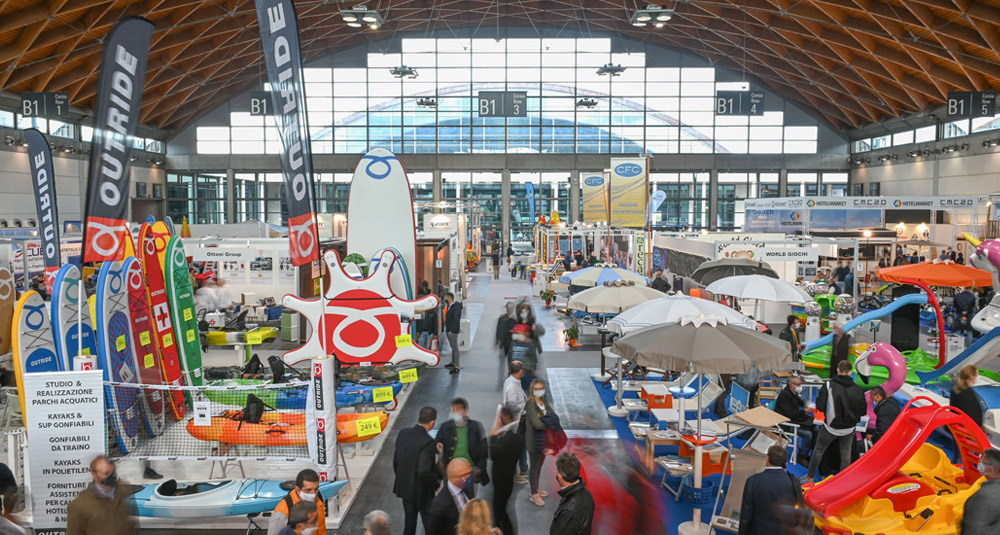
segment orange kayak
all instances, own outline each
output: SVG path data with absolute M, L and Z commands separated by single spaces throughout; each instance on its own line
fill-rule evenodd
M 205 441 L 216 441 L 224 443 L 272 447 L 287 446 L 299 446 L 308 444 L 304 413 L 280 413 L 272 412 L 262 415 L 261 422 L 254 424 L 241 421 L 242 411 L 228 411 L 223 414 L 212 418 L 209 426 L 195 426 L 193 419 L 188 422 L 186 429 L 192 437 Z M 380 425 L 379 429 L 383 429 L 388 421 L 388 414 L 384 412 L 337 414 L 337 430 L 339 443 L 357 442 L 374 438 L 378 433 L 358 438 L 357 433 L 357 420 L 378 417 Z

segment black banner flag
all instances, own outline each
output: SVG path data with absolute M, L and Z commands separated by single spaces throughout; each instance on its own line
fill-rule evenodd
M 133 138 L 138 125 L 151 38 L 154 27 L 152 23 L 142 18 L 130 17 L 119 22 L 106 37 L 95 105 L 94 128 L 91 150 L 85 218 L 84 262 L 118 260 L 124 257 L 125 241 L 131 237 L 126 223 L 130 178 L 130 161 L 133 150 Z
M 55 178 L 49 143 L 42 133 L 32 128 L 25 131 L 33 186 L 38 217 L 37 224 L 41 241 L 41 249 L 44 263 L 46 286 L 50 295 L 55 274 L 61 268 L 60 251 L 59 226 L 55 187 Z
M 289 213 L 288 223 L 291 259 L 294 265 L 299 266 L 319 259 L 318 232 L 314 205 L 313 170 L 305 97 L 297 18 L 291 0 L 255 0 L 269 82 L 275 121 L 282 143 L 280 158 L 285 187 L 285 198 Z

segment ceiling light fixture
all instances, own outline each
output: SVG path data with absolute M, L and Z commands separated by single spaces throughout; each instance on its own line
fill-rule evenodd
M 636 10 L 630 17 L 629 22 L 634 26 L 639 27 L 643 27 L 652 22 L 656 28 L 661 28 L 665 26 L 665 23 L 671 19 L 674 13 L 674 9 L 670 8 L 666 8 L 653 4 L 648 4 L 644 8 Z
M 576 106 L 579 108 L 586 108 L 591 109 L 597 107 L 598 103 L 597 99 L 589 98 L 584 98 L 577 101 Z
M 417 69 L 403 65 L 398 67 L 394 67 L 390 69 L 390 73 L 396 78 L 401 78 L 406 77 L 410 79 L 415 79 L 418 75 Z
M 942 146 L 941 151 L 945 153 L 949 153 L 954 152 L 957 148 L 957 146 L 953 145 L 947 145 L 943 147 Z
M 607 63 L 596 71 L 598 75 L 602 75 L 619 76 L 627 69 L 619 64 Z
M 422 98 L 417 101 L 417 106 L 423 108 L 437 108 L 437 103 L 436 99 L 430 98 Z
M 384 22 L 383 18 L 376 10 L 368 8 L 366 5 L 356 5 L 348 9 L 341 9 L 340 13 L 343 20 L 349 27 L 356 28 L 360 28 L 366 23 L 372 30 L 377 30 Z
M 1000 140 L 991 139 L 987 139 L 983 141 L 983 147 L 986 148 L 990 148 L 995 146 L 1000 145 Z

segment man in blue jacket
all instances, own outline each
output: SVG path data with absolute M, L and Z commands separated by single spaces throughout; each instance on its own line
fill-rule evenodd
M 792 532 L 794 515 L 790 513 L 798 501 L 798 482 L 785 470 L 788 455 L 785 449 L 774 444 L 768 450 L 764 470 L 749 477 L 745 483 L 739 515 L 739 535 L 782 535 Z

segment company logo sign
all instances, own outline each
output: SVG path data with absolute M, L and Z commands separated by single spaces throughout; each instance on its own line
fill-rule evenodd
M 789 218 L 793 221 L 797 221 L 799 220 L 801 216 L 799 212 L 795 211 L 790 214 Z
M 603 177 L 595 176 L 587 177 L 584 182 L 587 186 L 596 187 L 602 186 L 604 183 Z M 618 167 L 625 167 L 623 165 Z
M 902 206 L 902 201 L 901 201 L 897 199 L 893 202 L 893 206 L 897 208 L 898 208 Z
M 643 173 L 643 168 L 639 165 L 631 163 L 618 164 L 614 169 L 615 174 L 622 177 L 629 178 L 636 177 Z
M 879 208 L 887 206 L 887 200 L 883 198 L 856 198 L 852 200 L 852 204 L 854 207 L 867 208 Z
M 815 206 L 816 204 L 817 203 L 813 200 L 809 200 L 808 202 L 807 200 L 807 206 L 810 207 L 810 208 Z
M 371 362 L 389 362 L 397 351 L 395 337 L 401 334 L 400 319 L 388 300 L 373 291 L 361 289 L 355 289 L 343 292 L 330 300 L 324 316 L 326 341 L 326 347 L 332 347 L 342 362 L 348 363 Z

